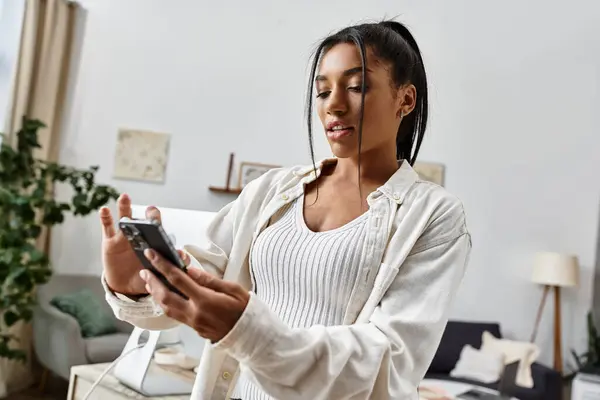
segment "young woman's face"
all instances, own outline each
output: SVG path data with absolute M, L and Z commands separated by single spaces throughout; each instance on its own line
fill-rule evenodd
M 355 157 L 358 153 L 358 137 L 361 103 L 362 70 L 360 52 L 354 44 L 341 43 L 334 46 L 323 56 L 319 66 L 315 84 L 317 96 L 316 105 L 319 117 L 324 127 L 327 138 L 334 155 L 339 158 Z M 401 111 L 406 115 L 414 106 L 410 107 L 410 102 L 414 103 L 414 94 L 412 100 L 409 95 L 414 92 L 414 86 L 395 89 L 391 80 L 388 63 L 378 62 L 371 51 L 367 49 L 366 87 L 362 133 L 361 154 L 382 148 L 396 149 L 395 141 L 401 118 Z

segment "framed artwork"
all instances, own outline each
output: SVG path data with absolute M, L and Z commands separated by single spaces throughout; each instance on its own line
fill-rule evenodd
M 115 178 L 155 182 L 163 182 L 165 178 L 165 174 L 168 158 L 168 152 L 170 136 L 169 134 L 137 130 L 121 129 L 118 134 L 116 149 L 114 172 Z
M 282 167 L 278 165 L 263 164 L 261 163 L 246 162 L 242 162 L 240 165 L 239 171 L 238 186 L 240 189 L 245 187 L 248 183 L 255 179 L 259 177 L 271 169 Z
M 412 168 L 417 172 L 421 179 L 435 183 L 441 186 L 445 185 L 444 184 L 444 175 L 445 169 L 442 164 L 426 162 L 418 162 L 418 160 Z

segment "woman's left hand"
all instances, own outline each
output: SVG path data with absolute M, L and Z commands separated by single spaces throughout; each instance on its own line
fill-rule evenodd
M 196 268 L 188 268 L 187 274 L 152 250 L 146 250 L 145 254 L 155 268 L 162 273 L 171 284 L 188 297 L 188 301 L 170 290 L 149 270 L 140 270 L 140 275 L 146 283 L 146 289 L 149 293 L 160 306 L 166 315 L 193 328 L 198 334 L 214 343 L 224 338 L 232 329 L 243 313 L 248 303 L 250 295 L 243 287 L 235 283 L 225 281 Z

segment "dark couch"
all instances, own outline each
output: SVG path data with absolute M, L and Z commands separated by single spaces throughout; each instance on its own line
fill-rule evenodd
M 495 389 L 498 383 L 484 384 L 466 379 L 453 378 L 449 375 L 459 359 L 462 348 L 468 344 L 478 349 L 482 346 L 482 332 L 487 331 L 498 338 L 502 338 L 499 324 L 493 323 L 482 323 L 455 321 L 450 321 L 445 330 L 439 347 L 425 378 L 450 380 L 475 384 Z M 535 362 L 532 366 L 532 375 L 534 382 L 534 388 L 527 388 L 515 386 L 510 395 L 521 400 L 562 400 L 562 378 L 558 372 Z

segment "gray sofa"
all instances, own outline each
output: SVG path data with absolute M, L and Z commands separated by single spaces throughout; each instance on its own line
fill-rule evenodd
M 493 389 L 497 389 L 498 382 L 487 384 L 467 379 L 450 377 L 450 372 L 458 361 L 463 347 L 468 344 L 478 349 L 481 348 L 483 331 L 487 331 L 497 338 L 502 338 L 500 324 L 493 322 L 449 321 L 447 325 L 438 349 L 425 378 L 457 381 L 479 385 Z M 562 392 L 562 379 L 560 373 L 548 367 L 535 362 L 531 367 L 532 376 L 534 383 L 534 388 L 526 388 L 513 385 L 509 391 L 510 395 L 520 400 L 561 400 Z
M 104 293 L 99 276 L 79 275 L 54 275 L 48 283 L 39 287 L 38 292 L 38 304 L 35 308 L 33 318 L 34 350 L 39 361 L 46 369 L 67 380 L 69 379 L 71 366 L 79 365 L 110 362 L 119 356 L 133 328 L 130 324 L 115 319 L 118 333 L 90 338 L 83 338 L 78 322 L 71 316 L 62 312 L 50 304 L 51 299 L 58 294 L 70 293 L 86 288 L 92 291 L 111 315 L 113 314 L 104 298 Z

